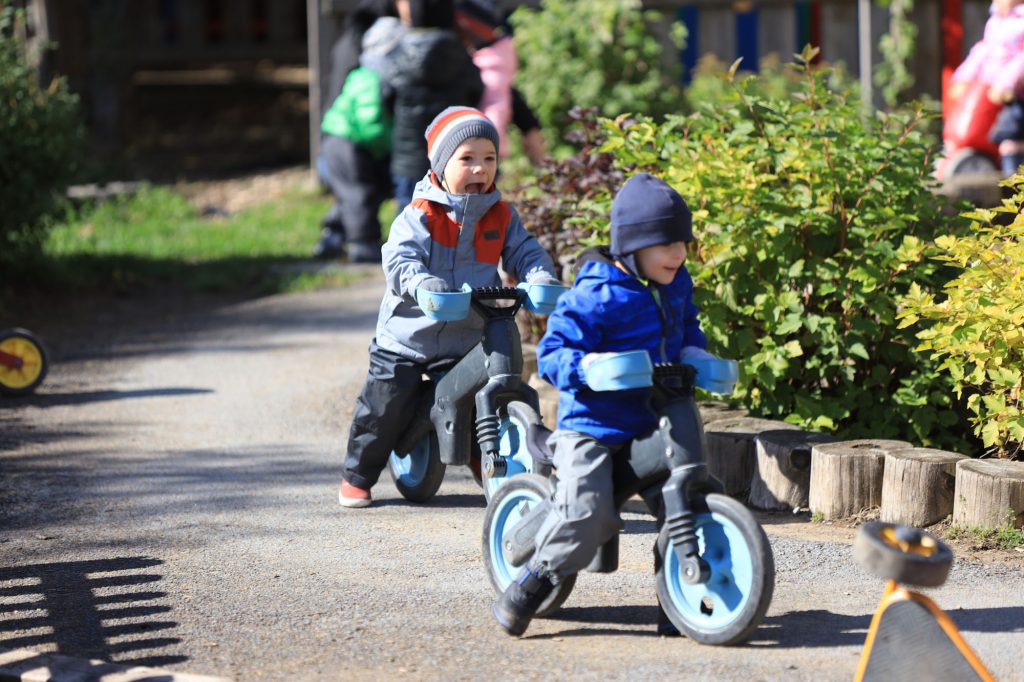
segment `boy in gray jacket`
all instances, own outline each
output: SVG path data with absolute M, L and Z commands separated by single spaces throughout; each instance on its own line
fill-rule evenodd
M 440 359 L 462 357 L 482 339 L 483 318 L 473 312 L 463 321 L 439 322 L 426 317 L 416 302 L 415 293 L 418 286 L 432 292 L 457 291 L 465 282 L 474 288 L 500 285 L 498 264 L 518 279 L 532 283 L 558 283 L 552 261 L 536 239 L 523 226 L 514 209 L 502 200 L 494 182 L 497 174 L 498 130 L 480 111 L 469 107 L 451 107 L 439 113 L 426 131 L 430 170 L 416 186 L 412 201 L 396 218 L 382 252 L 386 286 L 374 339 L 370 345 L 370 372 L 355 407 L 338 501 L 344 507 L 365 507 L 372 503 L 370 491 L 385 467 L 387 459 L 414 416 L 421 389 L 421 375 L 429 364 Z

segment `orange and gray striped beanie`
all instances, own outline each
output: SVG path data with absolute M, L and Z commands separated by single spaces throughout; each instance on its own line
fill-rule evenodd
M 430 166 L 437 176 L 441 177 L 446 164 L 459 146 L 469 139 L 478 137 L 490 140 L 495 145 L 495 152 L 499 151 L 499 134 L 493 122 L 477 109 L 463 106 L 456 106 L 447 108 L 437 115 L 426 130 L 425 135 Z

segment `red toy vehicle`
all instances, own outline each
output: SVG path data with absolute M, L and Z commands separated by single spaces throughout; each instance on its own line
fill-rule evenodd
M 936 178 L 941 181 L 946 181 L 955 176 L 996 173 L 1000 169 L 998 147 L 989 138 L 989 133 L 1002 106 L 990 101 L 987 96 L 988 86 L 978 82 L 968 85 L 959 98 L 948 97 L 944 105 L 944 126 L 943 130 L 944 152 L 936 167 Z

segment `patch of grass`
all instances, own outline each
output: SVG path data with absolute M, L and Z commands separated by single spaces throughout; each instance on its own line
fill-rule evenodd
M 51 232 L 41 260 L 21 264 L 14 280 L 17 284 L 64 290 L 83 289 L 127 293 L 149 289 L 170 288 L 199 292 L 249 292 L 262 294 L 312 289 L 349 282 L 356 277 L 328 271 L 322 274 L 302 270 L 319 235 L 319 224 L 332 199 L 315 191 L 296 189 L 282 196 L 225 217 L 204 216 L 183 197 L 166 187 L 144 186 L 138 193 L 71 212 Z
M 1013 526 L 1011 522 L 1008 520 L 1001 525 L 993 528 L 952 526 L 947 529 L 944 535 L 948 540 L 961 540 L 973 542 L 983 548 L 997 548 L 1005 550 L 1010 550 L 1020 547 L 1024 547 L 1024 529 L 1019 529 Z
M 825 518 L 823 512 L 819 510 L 812 512 L 811 517 L 811 522 L 819 524 L 824 522 Z

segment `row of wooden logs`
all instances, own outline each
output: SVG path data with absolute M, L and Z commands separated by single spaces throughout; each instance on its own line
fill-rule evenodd
M 807 432 L 785 422 L 748 417 L 746 410 L 735 410 L 722 403 L 699 403 L 706 436 L 709 471 L 725 484 L 727 494 L 742 499 L 751 507 L 764 510 L 808 509 L 823 520 L 846 518 L 877 507 L 880 520 L 920 527 L 929 526 L 951 516 L 954 526 L 996 528 L 1009 523 L 1018 528 L 1024 527 L 1024 462 L 973 459 L 957 453 L 917 447 L 905 441 L 868 439 L 839 441 L 824 434 Z M 539 391 L 543 423 L 553 426 L 557 421 L 558 391 L 533 374 L 528 383 Z

